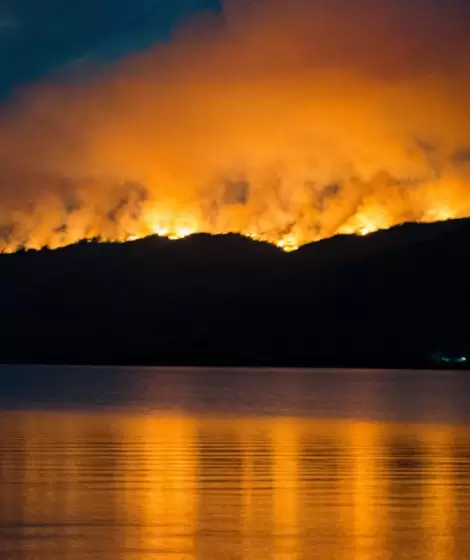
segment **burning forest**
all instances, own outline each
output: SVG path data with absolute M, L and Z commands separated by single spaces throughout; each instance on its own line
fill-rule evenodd
M 172 41 L 95 70 L 85 82 L 59 78 L 24 89 L 3 104 L 0 121 L 0 249 L 7 253 L 22 248 L 59 247 L 84 239 L 126 241 L 154 234 L 177 239 L 197 232 L 218 233 L 234 232 L 273 243 L 288 252 L 305 243 L 343 233 L 364 235 L 405 222 L 430 222 L 470 216 L 470 88 L 469 25 L 458 2 L 394 1 L 233 0 L 226 3 L 222 15 L 206 15 L 176 31 Z

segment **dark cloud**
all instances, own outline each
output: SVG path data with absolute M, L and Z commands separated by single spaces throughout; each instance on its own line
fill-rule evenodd
M 9 0 L 0 3 L 0 92 L 4 96 L 17 86 L 36 80 L 62 69 L 79 73 L 100 60 L 112 59 L 132 51 L 144 48 L 154 42 L 165 39 L 172 28 L 180 21 L 201 10 L 217 10 L 220 6 L 220 0 Z

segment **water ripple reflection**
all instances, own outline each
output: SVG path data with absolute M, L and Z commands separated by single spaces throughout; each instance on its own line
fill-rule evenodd
M 414 559 L 447 560 L 463 558 L 470 547 L 470 428 L 454 425 L 288 417 L 266 417 L 158 412 L 143 414 L 132 411 L 105 412 L 35 411 L 5 411 L 0 414 L 0 558 L 7 560 L 139 560 L 176 559 L 271 560 L 342 559 L 368 560 L 385 559 Z

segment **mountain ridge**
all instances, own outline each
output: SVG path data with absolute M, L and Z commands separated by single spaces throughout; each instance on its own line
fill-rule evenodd
M 284 253 L 274 246 L 232 234 L 217 236 L 199 234 L 176 242 L 154 236 L 123 244 L 86 242 L 55 250 L 28 251 L 0 256 L 0 311 L 3 321 L 0 361 L 7 363 L 31 363 L 185 365 L 397 367 L 429 367 L 436 352 L 461 354 L 469 349 L 468 328 L 464 319 L 470 315 L 470 270 L 467 264 L 470 244 L 470 219 L 428 224 L 407 224 L 364 237 L 340 236 L 303 246 L 294 253 Z

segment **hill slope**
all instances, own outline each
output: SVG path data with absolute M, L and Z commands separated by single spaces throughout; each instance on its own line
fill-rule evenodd
M 305 246 L 295 253 L 285 254 L 271 246 L 234 235 L 220 236 L 198 235 L 177 242 L 154 237 L 124 244 L 83 243 L 55 251 L 26 252 L 0 256 L 0 309 L 2 320 L 1 362 L 194 364 L 241 365 L 315 365 L 390 367 L 426 366 L 433 351 L 460 352 L 470 349 L 467 319 L 470 314 L 470 269 L 468 262 L 470 243 L 470 219 L 426 225 L 409 224 L 363 238 L 342 236 Z

